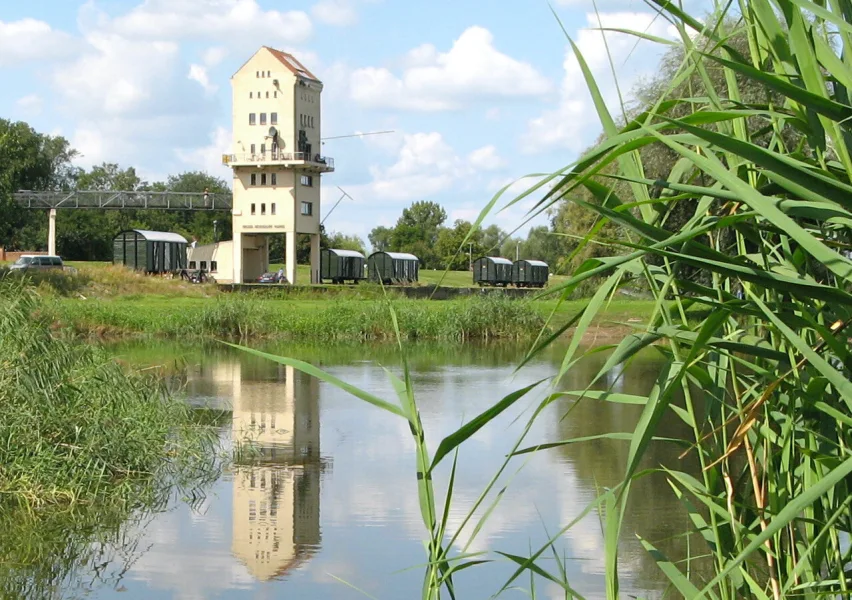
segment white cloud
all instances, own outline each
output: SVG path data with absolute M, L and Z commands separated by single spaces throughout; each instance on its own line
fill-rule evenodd
M 210 136 L 208 145 L 189 149 L 179 149 L 175 151 L 179 160 L 190 168 L 197 169 L 221 178 L 230 183 L 231 179 L 231 170 L 222 164 L 222 155 L 230 152 L 232 138 L 230 131 L 222 127 L 217 127 Z
M 406 67 L 400 78 L 384 67 L 371 67 L 354 70 L 350 82 L 352 99 L 365 106 L 428 111 L 451 110 L 461 108 L 467 100 L 484 97 L 522 97 L 539 96 L 551 90 L 551 83 L 531 65 L 514 59 L 495 49 L 491 32 L 481 27 L 473 26 L 464 31 L 447 53 L 441 53 L 432 45 L 419 46 L 408 53 L 403 61 Z
M 23 112 L 30 115 L 37 115 L 42 112 L 43 102 L 42 98 L 36 94 L 30 94 L 16 100 L 16 106 Z
M 478 173 L 502 169 L 506 164 L 494 146 L 486 146 L 473 151 L 465 158 L 460 157 L 438 132 L 420 133 L 389 136 L 381 140 L 364 137 L 366 143 L 385 150 L 396 150 L 396 161 L 389 166 L 372 165 L 369 169 L 372 180 L 368 184 L 346 187 L 355 191 L 354 196 L 393 202 L 402 202 L 429 197 L 455 187 L 461 187 L 470 183 Z
M 86 4 L 87 19 L 100 29 L 106 29 L 128 37 L 160 40 L 169 39 L 211 39 L 250 40 L 255 43 L 300 43 L 309 39 L 313 31 L 311 20 L 304 11 L 294 10 L 289 11 L 265 10 L 254 0 L 157 0 L 146 0 L 127 14 L 111 18 L 97 11 L 93 4 Z
M 189 79 L 197 82 L 204 90 L 208 94 L 215 93 L 219 87 L 211 83 L 206 68 L 200 65 L 195 64 L 191 64 L 188 75 Z
M 216 66 L 224 60 L 228 54 L 227 48 L 220 46 L 216 46 L 206 49 L 202 54 L 202 60 L 205 66 L 210 67 Z
M 563 66 L 565 73 L 561 90 L 561 98 L 559 106 L 530 121 L 521 143 L 522 150 L 529 153 L 543 152 L 555 149 L 566 149 L 579 152 L 591 141 L 591 136 L 600 129 L 598 117 L 575 54 L 568 46 Z M 576 37 L 576 42 L 610 109 L 616 116 L 619 107 L 616 87 L 611 75 L 610 57 L 615 66 L 622 94 L 628 93 L 632 85 L 644 76 L 652 75 L 656 67 L 660 46 L 637 40 L 636 36 L 608 31 L 604 43 L 604 32 L 584 28 Z M 603 27 L 632 29 L 668 38 L 674 37 L 668 23 L 653 13 L 641 12 L 600 13 L 600 21 L 593 12 L 586 15 L 589 28 Z
M 497 149 L 494 145 L 488 145 L 471 152 L 468 157 L 468 161 L 473 168 L 483 171 L 491 171 L 501 169 L 507 165 L 507 161 L 499 156 Z
M 357 14 L 351 0 L 322 0 L 314 5 L 311 10 L 313 16 L 316 20 L 328 25 L 341 27 L 354 25 L 358 21 Z
M 51 60 L 63 58 L 73 55 L 79 47 L 79 41 L 67 33 L 55 30 L 47 23 L 34 19 L 28 18 L 12 22 L 0 22 L 0 67 L 14 67 L 30 61 Z
M 491 107 L 485 114 L 485 118 L 488 120 L 497 120 L 501 117 L 501 112 L 499 108 Z

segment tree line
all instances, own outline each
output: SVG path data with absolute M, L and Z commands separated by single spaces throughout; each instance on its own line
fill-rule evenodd
M 529 259 L 543 260 L 554 268 L 564 255 L 565 250 L 562 236 L 556 234 L 550 226 L 544 225 L 531 228 L 526 238 L 513 237 L 496 225 L 476 229 L 471 233 L 474 226 L 468 221 L 460 219 L 446 226 L 447 214 L 444 208 L 435 202 L 422 200 L 415 202 L 405 209 L 393 227 L 377 226 L 368 235 L 373 251 L 388 251 L 409 253 L 418 257 L 422 268 L 433 269 L 467 270 L 471 261 L 482 255 L 502 256 L 513 260 L 517 257 Z

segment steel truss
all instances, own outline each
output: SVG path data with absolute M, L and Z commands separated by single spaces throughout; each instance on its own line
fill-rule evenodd
M 13 194 L 14 199 L 21 207 L 33 209 L 115 209 L 119 210 L 144 209 L 209 211 L 230 210 L 233 205 L 232 194 L 168 192 L 104 191 L 39 192 L 29 191 L 21 191 Z

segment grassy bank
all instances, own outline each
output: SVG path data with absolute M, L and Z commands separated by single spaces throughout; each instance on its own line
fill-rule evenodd
M 11 503 L 19 506 L 92 504 L 101 503 L 141 506 L 154 501 L 167 487 L 189 481 L 212 461 L 213 434 L 200 424 L 185 404 L 169 396 L 156 380 L 123 369 L 105 352 L 85 343 L 49 333 L 50 320 L 30 292 L 0 282 L 0 406 L 0 507 Z
M 78 335 L 111 337 L 143 334 L 171 338 L 227 337 L 232 338 L 290 338 L 324 340 L 371 340 L 394 339 L 395 333 L 386 301 L 378 299 L 366 300 L 303 300 L 256 298 L 249 295 L 232 294 L 209 299 L 153 297 L 113 300 L 91 300 L 57 299 L 44 308 L 56 325 L 69 329 Z M 398 315 L 400 331 L 405 339 L 459 340 L 478 339 L 524 339 L 536 335 L 546 323 L 541 311 L 530 302 L 489 297 L 437 302 L 397 299 L 389 301 Z

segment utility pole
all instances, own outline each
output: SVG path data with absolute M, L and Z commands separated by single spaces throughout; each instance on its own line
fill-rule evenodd
M 469 270 L 471 271 L 473 270 L 472 265 L 472 242 L 469 242 Z

